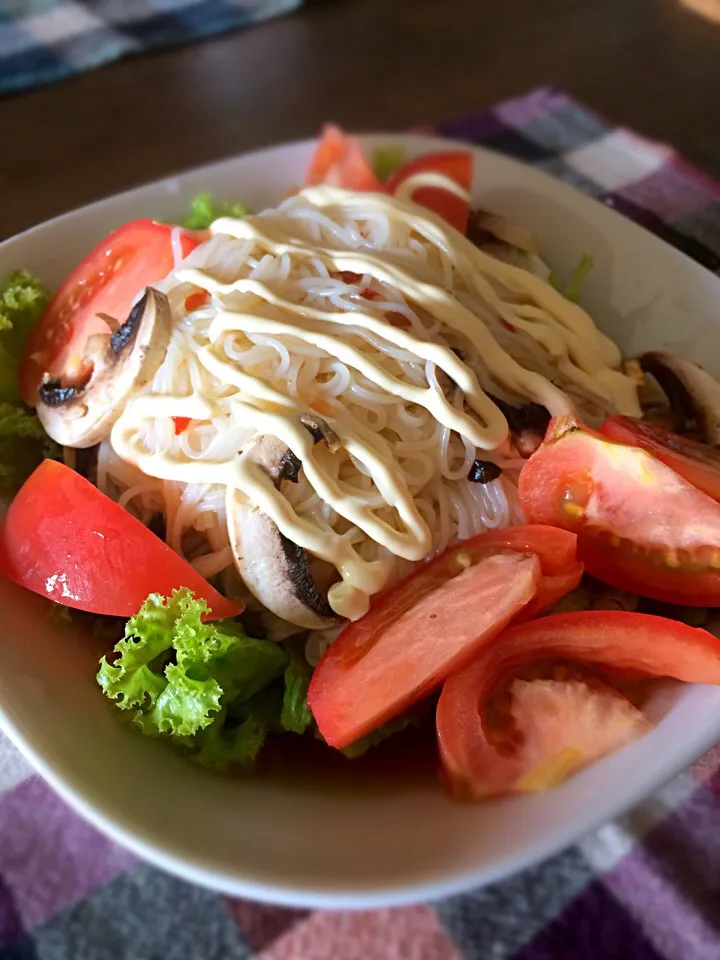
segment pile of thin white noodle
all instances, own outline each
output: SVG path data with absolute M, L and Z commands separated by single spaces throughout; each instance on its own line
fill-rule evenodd
M 225 483 L 213 482 L 213 470 L 206 470 L 201 483 L 175 478 L 168 464 L 229 464 L 258 433 L 246 406 L 259 401 L 215 373 L 232 367 L 351 431 L 364 429 L 383 441 L 399 482 L 429 530 L 430 557 L 458 539 L 521 520 L 515 485 L 517 457 L 506 444 L 488 452 L 438 421 L 428 409 L 383 388 L 330 351 L 281 328 L 303 321 L 252 293 L 229 288 L 243 279 L 255 280 L 284 301 L 323 311 L 369 314 L 385 321 L 389 331 L 400 326 L 422 342 L 444 345 L 457 353 L 485 391 L 504 401 L 519 404 L 532 399 L 510 390 L 465 336 L 449 327 L 430 309 L 367 271 L 361 277 L 338 267 L 332 257 L 273 251 L 255 238 L 230 237 L 232 221 L 222 221 L 212 239 L 195 251 L 159 287 L 168 294 L 175 325 L 166 357 L 152 382 L 128 404 L 110 439 L 99 447 L 98 486 L 147 523 L 157 512 L 165 516 L 167 542 L 208 578 L 219 574 L 228 593 L 240 593 L 227 532 Z M 251 220 L 313 248 L 347 251 L 371 250 L 423 282 L 452 293 L 515 361 L 561 388 L 581 415 L 590 423 L 617 406 L 605 396 L 587 389 L 583 377 L 569 377 L 540 342 L 523 327 L 507 323 L 476 290 L 470 289 L 456 266 L 454 252 L 422 235 L 412 224 L 378 206 L 347 206 L 340 202 L 323 208 L 302 194 Z M 340 327 L 329 320 L 324 328 L 401 382 L 445 396 L 454 409 L 473 418 L 465 393 L 433 363 L 358 324 Z M 284 482 L 281 491 L 298 516 L 350 543 L 363 560 L 382 562 L 385 586 L 407 573 L 414 565 L 352 523 L 316 492 L 303 470 L 297 483 Z M 396 509 L 385 500 L 368 468 L 342 448 L 334 454 L 318 443 L 312 454 L 345 494 L 361 499 L 391 529 L 403 528 Z M 231 327 L 211 341 L 208 331 L 221 314 L 241 318 L 249 313 L 276 322 L 273 335 Z M 210 419 L 193 419 L 188 429 L 177 435 L 169 411 L 192 396 L 212 399 Z M 525 316 L 541 312 L 536 302 L 491 275 L 486 278 L 496 296 Z M 468 473 L 477 456 L 511 466 L 500 480 L 485 484 L 469 482 Z M 211 292 L 206 304 L 187 313 L 185 297 L 203 289 Z M 155 416 L 139 415 L 146 397 L 161 400 Z M 200 359 L 208 349 L 222 362 L 211 370 Z

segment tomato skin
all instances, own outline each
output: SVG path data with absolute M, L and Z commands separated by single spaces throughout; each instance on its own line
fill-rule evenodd
M 501 680 L 525 664 L 546 659 L 569 659 L 637 676 L 669 676 L 683 681 L 720 684 L 720 641 L 705 631 L 668 619 L 643 614 L 601 610 L 558 614 L 510 628 L 499 635 L 470 665 L 454 674 L 445 683 L 438 705 L 436 718 L 439 749 L 446 782 L 457 799 L 478 799 L 517 791 L 528 771 L 522 768 L 522 753 L 517 749 L 500 753 L 487 737 L 483 719 L 488 698 Z M 538 728 L 542 728 L 543 716 L 537 715 Z M 580 756 L 574 770 L 583 764 Z
M 578 533 L 578 557 L 590 574 L 610 584 L 650 598 L 692 606 L 720 606 L 720 505 L 641 448 L 622 446 L 582 427 L 573 417 L 552 420 L 543 444 L 524 466 L 519 481 L 520 502 L 527 518 L 536 523 L 551 523 Z
M 149 220 L 135 220 L 120 227 L 101 241 L 64 280 L 30 335 L 19 368 L 19 386 L 22 399 L 30 406 L 35 406 L 38 389 L 46 373 L 52 378 L 62 378 L 64 383 L 82 381 L 91 371 L 83 360 L 84 347 L 90 335 L 108 332 L 108 326 L 97 314 L 106 314 L 124 323 L 137 296 L 145 287 L 164 278 L 173 267 L 172 230 L 178 230 L 181 252 L 185 256 L 202 242 L 202 235 Z
M 398 714 L 428 693 L 495 636 L 534 595 L 541 575 L 539 562 L 536 556 L 503 553 L 484 557 L 464 569 L 438 589 L 423 593 L 411 577 L 379 599 L 365 616 L 347 627 L 327 650 L 313 674 L 308 693 L 308 705 L 325 740 L 332 746 L 342 748 Z M 409 603 L 404 594 L 412 593 Z
M 612 586 L 650 599 L 683 606 L 720 607 L 720 569 L 705 566 L 669 567 L 659 559 L 652 557 L 640 568 L 632 553 L 627 553 L 602 543 L 580 543 L 579 552 L 588 571 L 599 580 Z
M 565 573 L 576 564 L 577 536 L 572 532 L 545 524 L 523 524 L 502 529 L 490 530 L 460 543 L 428 565 L 424 572 L 428 572 L 437 565 L 438 570 L 442 569 L 443 565 L 452 562 L 452 556 L 458 552 L 469 552 L 474 556 L 479 555 L 488 550 L 510 550 L 529 555 L 536 555 L 540 562 L 543 576 L 551 577 Z
M 466 151 L 448 151 L 426 154 L 408 161 L 392 174 L 386 184 L 387 191 L 392 194 L 396 193 L 399 186 L 411 177 L 417 174 L 430 172 L 444 174 L 469 194 L 472 184 L 473 162 L 472 155 Z M 465 199 L 438 187 L 418 187 L 413 193 L 413 201 L 435 212 L 463 234 L 467 231 L 470 209 L 469 199 Z
M 213 612 L 209 619 L 236 616 L 242 608 L 221 595 L 184 560 L 140 522 L 80 475 L 61 463 L 46 459 L 33 473 L 12 501 L 0 528 L 0 573 L 17 584 L 63 605 L 95 613 L 127 618 L 135 614 L 151 591 L 169 596 L 175 588 L 188 587 L 199 598 L 204 598 Z
M 613 441 L 628 445 L 641 447 L 663 462 L 691 484 L 715 500 L 720 502 L 720 451 L 700 442 L 688 439 L 649 423 L 626 416 L 612 416 L 605 419 L 599 432 Z
M 357 139 L 347 135 L 337 125 L 327 124 L 323 129 L 309 166 L 305 181 L 307 185 L 317 185 L 324 184 L 352 190 L 372 192 L 387 192 L 373 172 Z

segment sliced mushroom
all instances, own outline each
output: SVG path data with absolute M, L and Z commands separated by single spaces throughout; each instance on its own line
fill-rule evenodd
M 518 406 L 504 401 L 493 395 L 489 395 L 492 400 L 498 407 L 506 418 L 511 432 L 515 432 L 523 430 L 532 430 L 544 434 L 551 419 L 549 411 L 543 405 L 532 402 L 524 403 Z
M 655 379 L 667 397 L 670 410 L 674 413 L 678 432 L 695 437 L 711 446 L 720 447 L 720 384 L 698 364 L 667 351 L 651 351 L 638 358 L 643 371 Z
M 544 280 L 548 280 L 551 275 L 551 270 L 537 254 L 529 253 L 505 242 L 499 241 L 493 241 L 481 245 L 480 248 L 483 252 L 496 259 L 524 270 Z
M 467 235 L 471 242 L 485 253 L 499 260 L 521 268 L 544 279 L 548 279 L 551 271 L 539 256 L 539 241 L 536 235 L 498 216 L 480 211 L 471 212 Z
M 48 380 L 40 386 L 37 414 L 49 436 L 65 447 L 88 448 L 106 438 L 129 396 L 152 379 L 164 359 L 171 332 L 172 320 L 166 295 L 148 287 L 144 295 L 132 309 L 126 321 L 115 332 L 95 338 L 91 344 L 93 367 L 89 381 L 84 386 L 63 386 L 61 380 Z
M 236 566 L 247 587 L 264 606 L 284 620 L 307 629 L 321 629 L 335 624 L 338 618 L 328 603 L 327 594 L 329 588 L 338 578 L 338 573 L 332 565 L 310 555 L 302 548 L 284 536 L 268 516 L 233 492 L 228 498 L 228 528 Z M 283 481 L 297 482 L 302 463 L 282 441 L 270 435 L 263 435 L 245 453 L 266 472 L 278 489 Z M 338 448 L 339 440 L 322 419 L 302 415 L 299 419 L 317 442 L 325 442 L 331 450 Z
M 508 245 L 531 254 L 540 254 L 540 242 L 538 236 L 525 228 L 497 215 L 480 210 L 474 210 L 470 215 L 467 233 L 472 242 L 479 246 L 496 239 L 501 241 Z
M 308 429 L 316 443 L 324 441 L 331 452 L 336 452 L 340 446 L 340 441 L 335 433 L 322 418 L 310 414 L 302 413 L 299 417 L 300 422 Z
M 539 447 L 542 443 L 551 418 L 548 410 L 543 406 L 534 402 L 524 403 L 519 407 L 501 400 L 494 396 L 490 395 L 507 420 L 510 434 L 511 448 L 523 459 L 529 458 Z

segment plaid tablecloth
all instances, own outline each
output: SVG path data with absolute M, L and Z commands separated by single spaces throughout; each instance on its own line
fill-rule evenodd
M 255 23 L 293 9 L 301 4 L 302 0 L 0 0 L 0 93 L 27 88 L 59 80 L 130 54 L 165 46 L 184 43 Z
M 573 848 L 512 880 L 436 904 L 357 913 L 310 912 L 262 906 L 217 896 L 161 873 L 114 845 L 73 814 L 28 767 L 6 740 L 0 739 L 0 960 L 511 960 L 720 960 L 720 747 L 624 818 L 604 827 Z M 720 188 L 667 147 L 650 143 L 623 129 L 612 129 L 561 92 L 541 90 L 481 114 L 438 125 L 437 132 L 485 144 L 547 170 L 639 221 L 713 270 L 720 270 Z

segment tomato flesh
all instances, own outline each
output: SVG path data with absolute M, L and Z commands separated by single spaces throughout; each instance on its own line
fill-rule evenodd
M 502 680 L 527 663 L 556 658 L 644 676 L 673 677 L 682 681 L 720 684 L 720 642 L 709 633 L 672 620 L 642 614 L 601 610 L 553 615 L 505 630 L 466 667 L 447 679 L 439 700 L 436 718 L 438 739 L 445 780 L 455 798 L 468 800 L 554 786 L 567 775 L 630 741 L 648 729 L 643 719 L 610 688 L 598 691 L 556 681 L 556 687 L 543 681 L 518 689 L 514 682 L 509 693 L 519 701 L 511 710 L 520 728 L 520 743 L 498 744 L 485 722 L 489 698 Z M 618 696 L 618 704 L 607 699 Z
M 413 596 L 410 604 L 396 587 L 378 601 L 364 617 L 347 627 L 325 653 L 313 674 L 307 700 L 321 734 L 330 745 L 341 749 L 395 716 L 428 693 L 493 638 L 534 595 L 541 575 L 540 561 L 534 556 L 503 553 L 483 557 L 434 589 L 422 592 L 412 578 L 400 585 Z
M 449 750 L 443 755 L 443 777 L 449 793 L 456 800 L 480 800 L 491 796 L 543 791 L 556 787 L 570 775 L 625 746 L 652 729 L 652 725 L 636 707 L 610 687 L 593 680 L 592 686 L 580 679 L 559 681 L 548 678 L 529 680 L 518 678 L 510 684 L 505 696 L 510 698 L 511 706 L 504 724 L 481 735 L 489 741 L 481 770 L 470 764 L 470 769 Z M 446 732 L 458 722 L 444 704 L 442 716 L 438 716 L 438 732 L 442 723 L 445 743 L 453 737 Z M 510 750 L 499 751 L 497 746 L 513 738 L 517 741 Z
M 149 220 L 136 220 L 122 226 L 101 241 L 69 275 L 59 288 L 29 337 L 19 369 L 20 391 L 24 401 L 31 407 L 37 402 L 37 390 L 46 375 L 51 379 L 60 379 L 65 386 L 84 382 L 93 370 L 83 358 L 88 337 L 108 332 L 108 325 L 99 315 L 108 315 L 121 323 L 126 320 L 134 301 L 144 288 L 164 278 L 174 267 L 172 229 L 179 231 L 180 251 L 184 257 L 202 241 L 200 235 Z
M 720 606 L 720 505 L 643 449 L 619 445 L 581 427 L 574 418 L 561 417 L 551 423 L 543 445 L 522 468 L 519 484 L 520 502 L 527 518 L 534 523 L 551 523 L 578 534 L 578 557 L 589 573 L 608 584 L 657 600 L 695 606 Z
M 515 617 L 513 623 L 517 624 L 531 620 L 540 615 L 550 608 L 567 594 L 578 587 L 582 579 L 584 568 L 583 563 L 575 563 L 566 571 L 549 576 L 543 576 L 536 594 L 523 610 Z
M 61 463 L 45 460 L 31 475 L 12 502 L 0 528 L 0 574 L 20 585 L 60 604 L 89 612 L 126 618 L 135 614 L 151 592 L 170 595 L 175 588 L 187 587 L 199 598 L 205 599 L 212 612 L 210 619 L 235 616 L 243 608 L 221 595 L 183 559 L 139 521 L 101 492 L 86 479 Z
M 324 127 L 310 163 L 306 178 L 306 185 L 326 185 L 339 187 L 351 190 L 374 192 L 387 192 L 373 172 L 357 139 L 347 135 L 337 126 L 329 124 Z
M 472 155 L 466 151 L 449 151 L 426 154 L 408 161 L 392 174 L 385 187 L 393 195 L 405 181 L 416 175 L 426 173 L 438 173 L 447 177 L 469 194 L 472 185 L 473 163 Z M 440 187 L 420 186 L 412 192 L 412 201 L 436 213 L 463 234 L 467 231 L 470 209 L 469 197 L 464 198 Z
M 606 418 L 600 429 L 600 433 L 617 442 L 643 448 L 664 463 L 694 486 L 715 500 L 720 502 L 720 451 L 702 443 L 682 437 L 653 424 L 625 416 L 613 416 Z

